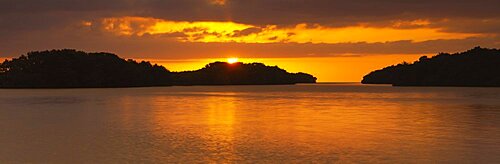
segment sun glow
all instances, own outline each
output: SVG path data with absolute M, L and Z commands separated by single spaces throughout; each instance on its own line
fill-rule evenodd
M 228 58 L 227 61 L 227 63 L 232 64 L 237 63 L 239 59 L 237 58 L 231 57 L 233 58 Z
M 263 63 L 269 66 L 277 66 L 289 72 L 305 72 L 313 75 L 317 77 L 319 82 L 358 82 L 362 80 L 362 77 L 370 72 L 387 66 L 405 61 L 410 62 L 418 60 L 421 55 L 433 55 L 431 54 L 407 54 L 395 55 L 371 54 L 373 55 L 361 56 L 329 57 L 290 58 L 254 58 L 246 57 L 238 59 L 238 62 L 251 63 Z M 145 59 L 141 59 L 165 66 L 168 70 L 176 72 L 197 70 L 203 68 L 207 63 L 211 63 L 217 61 L 225 61 L 229 63 L 228 58 L 204 58 L 200 59 L 175 59 L 171 60 Z M 356 69 L 353 69 L 353 65 L 356 65 Z

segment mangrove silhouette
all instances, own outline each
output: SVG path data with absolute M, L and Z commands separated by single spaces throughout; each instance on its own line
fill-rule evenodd
M 178 72 L 173 74 L 174 85 L 262 85 L 285 84 L 308 83 L 316 83 L 316 78 L 311 75 L 304 73 L 290 73 L 276 66 L 267 66 L 261 63 L 251 63 L 247 64 L 239 62 L 237 63 L 215 62 L 207 65 L 203 68 L 199 70 L 193 71 Z
M 7 88 L 54 88 L 107 87 L 127 87 L 150 86 L 162 86 L 171 85 L 171 73 L 162 66 L 154 65 L 148 62 L 137 62 L 133 60 L 129 60 L 121 59 L 116 55 L 108 53 L 88 53 L 80 51 L 64 49 L 66 50 L 56 50 L 48 51 L 30 52 L 18 58 L 7 60 L 0 65 L 0 87 Z
M 391 84 L 394 86 L 462 86 L 495 87 L 500 87 L 500 50 L 477 47 L 464 52 L 452 54 L 446 53 L 442 53 L 430 58 L 423 56 L 417 61 L 411 64 L 405 62 L 397 65 L 393 65 L 382 69 L 374 71 L 365 76 L 362 81 L 363 84 Z
M 6 60 L 0 64 L 0 88 L 100 88 L 123 87 L 140 87 L 161 86 L 184 85 L 253 85 L 278 84 L 315 83 L 317 79 L 311 75 L 303 73 L 289 73 L 284 70 L 277 67 L 272 67 L 259 63 L 253 63 L 249 64 L 237 63 L 230 64 L 221 62 L 210 63 L 206 67 L 196 71 L 176 72 L 171 72 L 162 66 L 143 61 L 139 62 L 130 59 L 126 60 L 121 58 L 114 54 L 101 52 L 99 53 L 89 53 L 68 49 L 61 50 L 41 51 L 30 52 L 17 58 Z

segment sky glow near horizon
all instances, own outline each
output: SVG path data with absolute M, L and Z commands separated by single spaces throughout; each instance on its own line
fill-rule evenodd
M 334 0 L 316 0 L 310 1 L 292 0 L 284 2 L 279 0 L 166 0 L 162 1 L 150 0 L 71 0 L 62 2 L 58 0 L 46 0 L 44 4 L 33 0 L 18 1 L 12 0 L 2 0 L 0 4 L 0 52 L 0 58 L 16 57 L 29 51 L 69 48 L 93 52 L 112 52 L 124 58 L 147 59 L 163 65 L 167 68 L 175 71 L 199 69 L 209 62 L 224 61 L 229 57 L 237 57 L 243 62 L 262 62 L 268 65 L 277 65 L 291 72 L 306 72 L 317 76 L 320 81 L 358 81 L 368 72 L 405 61 L 410 62 L 416 60 L 422 55 L 433 55 L 440 52 L 459 52 L 478 46 L 493 48 L 500 48 L 500 12 L 496 7 L 500 2 L 496 0 L 469 1 L 465 0 L 458 2 L 452 0 L 408 2 L 358 0 L 354 1 Z

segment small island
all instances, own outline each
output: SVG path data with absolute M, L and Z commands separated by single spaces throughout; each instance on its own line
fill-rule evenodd
M 261 63 L 249 63 L 247 64 L 239 62 L 235 63 L 215 62 L 206 65 L 205 67 L 199 70 L 173 73 L 173 79 L 174 85 L 267 85 L 286 84 L 309 83 L 316 83 L 316 78 L 311 75 L 304 73 L 290 73 L 276 66 L 267 66 Z
M 126 60 L 121 58 L 114 54 L 101 52 L 97 53 L 89 53 L 68 49 L 61 50 L 41 51 L 30 52 L 17 58 L 7 60 L 0 64 L 0 88 L 102 88 L 125 87 L 146 87 L 159 86 L 190 85 L 275 85 L 282 84 L 315 83 L 317 79 L 313 76 L 305 73 L 290 73 L 276 66 L 267 66 L 261 63 L 234 63 L 218 62 L 210 63 L 200 70 L 181 72 L 171 72 L 162 66 L 145 61 L 139 62 L 130 59 Z
M 411 64 L 405 62 L 397 65 L 393 65 L 382 69 L 374 71 L 365 76 L 362 81 L 363 84 L 391 84 L 394 86 L 447 86 L 470 87 L 500 87 L 500 50 L 477 47 L 464 52 L 452 54 L 446 53 L 440 53 L 437 55 L 430 58 L 423 56 L 417 61 Z

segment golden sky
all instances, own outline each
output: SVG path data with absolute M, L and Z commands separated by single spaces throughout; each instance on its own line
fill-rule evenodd
M 394 63 L 399 63 L 403 61 L 414 61 L 419 59 L 420 55 L 372 55 L 368 56 L 356 56 L 334 57 L 299 58 L 239 58 L 238 61 L 247 63 L 256 62 L 266 63 L 267 65 L 274 66 L 278 66 L 290 72 L 306 72 L 314 75 L 318 78 L 318 82 L 357 82 L 361 81 L 362 77 L 371 71 L 385 67 Z M 144 59 L 164 66 L 171 71 L 176 71 L 195 70 L 203 67 L 207 63 L 218 61 L 222 61 L 226 62 L 228 58 L 218 58 L 216 59 L 203 59 L 181 60 L 166 60 Z
M 179 41 L 184 42 L 222 42 L 251 43 L 349 43 L 364 42 L 369 43 L 399 41 L 400 40 L 409 40 L 417 42 L 440 39 L 462 39 L 470 37 L 480 36 L 480 34 L 468 33 L 443 32 L 440 28 L 425 27 L 419 28 L 396 28 L 403 24 L 412 25 L 428 25 L 431 23 L 426 20 L 418 20 L 406 22 L 398 21 L 388 27 L 372 27 L 360 25 L 344 27 L 327 27 L 316 24 L 309 25 L 304 23 L 299 24 L 289 27 L 279 27 L 276 25 L 257 26 L 232 22 L 213 22 L 203 21 L 193 22 L 164 20 L 152 18 L 136 17 L 121 17 L 119 18 L 104 18 L 101 23 L 103 30 L 119 35 L 131 36 L 132 35 L 140 36 L 149 35 L 170 35 L 174 34 Z M 92 22 L 84 21 L 83 26 L 91 26 Z
M 369 0 L 346 1 L 342 0 L 291 0 L 287 1 L 275 0 L 117 0 L 71 0 L 67 1 L 49 0 L 40 3 L 35 0 L 5 0 L 0 3 L 0 58 L 16 57 L 29 51 L 68 48 L 94 52 L 111 52 L 125 58 L 143 59 L 158 63 L 173 71 L 192 70 L 198 69 L 212 61 L 224 61 L 229 57 L 237 57 L 244 62 L 262 62 L 268 65 L 276 65 L 291 72 L 306 72 L 314 75 L 322 82 L 335 82 L 360 81 L 362 76 L 376 69 L 405 61 L 412 62 L 422 55 L 430 55 L 442 52 L 460 52 L 476 46 L 500 48 L 500 14 L 497 0 L 470 1 L 466 0 L 458 2 L 450 0 L 434 1 L 429 0 L 396 2 L 388 0 L 375 1 Z

